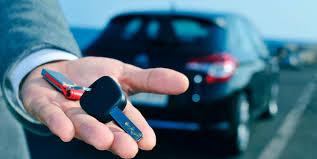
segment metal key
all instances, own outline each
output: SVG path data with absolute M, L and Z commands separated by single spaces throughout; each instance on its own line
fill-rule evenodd
M 105 76 L 100 78 L 92 84 L 89 88 L 91 88 L 91 91 L 85 91 L 80 100 L 80 104 L 83 109 L 89 114 L 94 117 L 98 120 L 105 123 L 111 121 L 112 119 L 127 133 L 137 142 L 141 140 L 143 136 L 142 132 L 129 120 L 127 116 L 122 112 L 127 104 L 127 100 L 125 95 L 121 88 L 110 76 Z
M 79 100 L 82 95 L 85 91 L 90 91 L 91 89 L 89 88 L 76 85 L 76 84 L 67 78 L 62 74 L 58 72 L 46 69 L 42 69 L 42 71 L 41 73 L 44 79 L 49 82 L 52 86 L 62 93 L 67 99 L 74 100 Z

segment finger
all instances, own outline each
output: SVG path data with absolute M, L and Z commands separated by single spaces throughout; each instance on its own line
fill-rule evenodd
M 124 111 L 124 112 L 129 119 L 135 124 L 137 128 L 139 128 L 143 135 L 143 137 L 138 143 L 139 148 L 143 150 L 152 150 L 156 144 L 156 137 L 154 132 L 153 129 L 149 126 L 147 122 L 140 112 L 129 102 L 128 103 Z
M 138 146 L 134 139 L 122 130 L 122 129 L 112 122 L 110 122 L 106 124 L 113 133 L 114 135 L 114 140 L 112 145 L 110 149 L 112 152 L 116 154 L 122 158 L 134 158 L 138 152 Z
M 31 102 L 28 108 L 29 108 L 30 113 L 36 117 L 48 127 L 52 133 L 58 136 L 62 141 L 66 142 L 71 141 L 75 134 L 74 127 L 71 121 L 59 107 L 56 103 L 52 103 L 48 100 L 44 98 L 40 98 L 40 100 L 35 100 L 31 101 Z
M 189 82 L 186 76 L 176 71 L 169 69 L 164 68 L 142 69 L 139 68 L 131 65 L 126 64 L 124 68 L 122 76 L 119 78 L 119 82 L 121 83 L 123 87 L 128 93 L 141 92 L 149 92 L 167 94 L 179 94 L 184 92 L 188 89 Z
M 111 146 L 114 138 L 113 134 L 108 127 L 83 111 L 80 107 L 73 107 L 67 109 L 66 114 L 69 117 L 73 124 L 75 129 L 75 133 L 77 138 L 95 147 L 96 149 L 101 150 L 108 150 Z
M 128 104 L 125 109 L 124 112 L 127 117 L 131 120 L 142 133 L 143 134 L 143 138 L 137 143 L 139 148 L 143 150 L 152 150 L 156 144 L 156 138 L 155 134 L 153 130 L 148 124 L 142 115 L 136 108 L 132 106 L 130 102 L 128 102 Z M 107 123 L 107 126 L 114 132 L 123 132 L 123 130 L 115 124 L 111 122 L 112 123 Z M 123 144 L 116 147 L 124 147 L 127 145 L 133 144 L 131 143 L 120 143 Z M 132 139 L 130 136 L 128 137 Z M 131 151 L 133 150 L 128 150 Z

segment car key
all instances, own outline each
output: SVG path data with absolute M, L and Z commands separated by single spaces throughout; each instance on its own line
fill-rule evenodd
M 83 109 L 90 115 L 94 117 L 98 120 L 104 123 L 111 121 L 112 119 L 127 133 L 137 142 L 141 140 L 143 136 L 142 132 L 134 125 L 122 111 L 123 111 L 127 103 L 126 97 L 120 86 L 111 77 L 107 76 L 103 76 L 94 82 L 89 88 L 91 88 L 91 91 L 87 91 L 83 93 L 82 97 L 80 99 L 80 104 Z
M 55 88 L 63 94 L 67 99 L 74 100 L 79 100 L 82 95 L 85 91 L 89 91 L 92 89 L 85 87 L 79 86 L 77 85 L 67 78 L 62 74 L 58 72 L 46 69 L 42 69 L 42 71 L 41 73 L 44 79 L 49 83 Z

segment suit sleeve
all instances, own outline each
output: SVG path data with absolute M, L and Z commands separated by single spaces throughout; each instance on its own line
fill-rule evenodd
M 21 108 L 22 103 L 19 99 L 19 94 L 16 93 L 14 88 L 19 87 L 9 78 L 15 75 L 17 68 L 21 63 L 25 63 L 25 59 L 32 57 L 41 50 L 54 49 L 69 53 L 77 57 L 81 56 L 80 51 L 68 27 L 63 15 L 61 8 L 56 0 L 0 0 L 0 75 L 1 89 L 3 93 L 2 96 L 0 90 L 0 99 L 3 95 L 9 109 L 16 119 L 20 121 L 25 128 L 35 133 L 43 135 L 49 134 L 49 129 L 28 115 L 28 113 Z M 54 59 L 58 59 L 55 56 Z
M 61 8 L 56 0 L 0 0 L 0 77 L 3 77 L 4 72 L 11 66 L 18 62 L 25 57 L 36 51 L 49 48 L 62 50 L 73 54 L 77 56 L 81 56 L 78 46 L 69 30 L 68 26 L 63 15 Z

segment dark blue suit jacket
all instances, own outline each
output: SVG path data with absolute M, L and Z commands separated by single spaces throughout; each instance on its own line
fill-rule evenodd
M 81 54 L 64 18 L 61 8 L 56 0 L 0 0 L 0 77 L 1 83 L 5 83 L 3 79 L 7 76 L 6 72 L 22 59 L 38 50 L 50 48 L 63 50 L 81 57 Z M 108 152 L 103 152 L 95 150 L 92 146 L 87 145 L 78 140 L 74 140 L 69 143 L 64 143 L 54 136 L 40 136 L 24 130 L 30 152 L 33 159 L 68 158 L 66 159 L 74 158 L 78 159 L 85 158 L 105 158 L 108 154 L 110 158 L 114 157 Z M 21 147 L 13 144 L 8 151 L 19 148 Z M 15 116 L 21 121 L 23 121 L 22 116 Z M 26 154 L 15 154 L 21 158 Z M 26 128 L 27 127 L 25 123 L 22 122 Z M 8 125 L 13 122 L 7 122 Z M 15 151 L 13 152 L 20 153 L 19 151 Z M 0 106 L 4 106 L 1 102 Z M 20 144 L 24 142 L 16 142 Z M 20 133 L 15 135 L 22 135 Z M 0 115 L 2 115 L 1 110 Z

